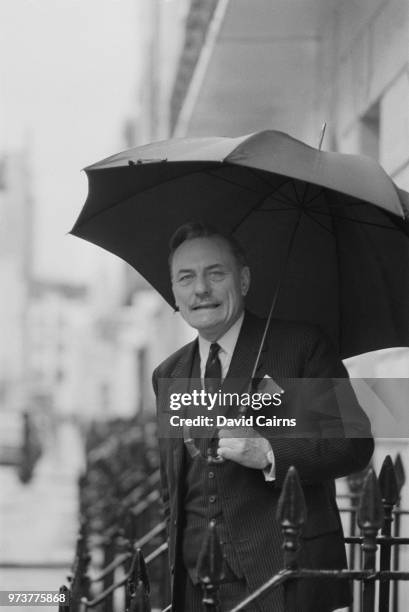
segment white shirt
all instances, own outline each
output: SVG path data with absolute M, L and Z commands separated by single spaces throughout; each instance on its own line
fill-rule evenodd
M 243 322 L 244 318 L 244 311 L 234 324 L 230 327 L 226 333 L 217 340 L 217 344 L 221 347 L 218 354 L 221 363 L 222 375 L 222 379 L 223 381 L 228 372 Z M 210 348 L 212 343 L 199 335 L 198 337 L 200 360 L 200 367 L 202 386 L 204 383 L 205 370 Z M 262 470 L 266 481 L 275 481 L 275 463 L 274 461 L 270 468 Z
M 231 361 L 241 328 L 244 318 L 244 311 L 237 320 L 222 337 L 217 340 L 217 344 L 221 347 L 218 354 L 221 363 L 222 375 L 222 381 L 227 376 Z M 202 385 L 203 384 L 207 360 L 209 355 L 210 347 L 212 343 L 199 335 L 198 339 L 199 343 L 200 365 Z

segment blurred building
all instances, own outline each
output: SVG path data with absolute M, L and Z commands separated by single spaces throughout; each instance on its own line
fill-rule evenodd
M 17 150 L 4 153 L 0 158 L 0 282 L 2 290 L 2 298 L 0 302 L 0 407 L 0 462 L 15 462 L 17 450 L 22 442 L 22 412 L 25 408 L 26 394 L 27 334 L 27 311 L 32 255 L 32 202 L 30 196 L 30 179 L 27 150 Z
M 141 34 L 138 51 L 142 59 L 142 68 L 136 96 L 136 111 L 132 121 L 134 128 L 134 145 L 169 137 L 171 106 L 171 98 L 175 82 L 185 34 L 186 22 L 190 5 L 190 0 L 138 0 L 139 22 L 138 27 Z
M 408 6 L 404 0 L 392 0 L 358 3 L 352 0 L 295 0 L 289 3 L 284 0 L 208 0 L 145 0 L 138 3 L 140 36 L 138 51 L 142 68 L 136 95 L 134 116 L 127 121 L 124 131 L 126 146 L 132 146 L 171 136 L 236 135 L 269 128 L 282 130 L 313 145 L 317 145 L 323 122 L 328 122 L 323 148 L 348 152 L 361 152 L 377 157 L 402 187 L 407 184 L 408 96 Z M 100 362 L 100 383 L 91 403 L 122 412 L 135 409 L 142 395 L 140 377 L 143 371 L 148 378 L 153 366 L 192 337 L 192 332 L 134 270 L 118 262 L 110 272 L 115 286 L 110 291 L 106 281 L 98 283 L 100 294 L 96 302 L 106 309 L 98 318 L 100 347 L 91 363 Z
M 235 136 L 265 129 L 281 130 L 313 146 L 318 146 L 322 123 L 327 123 L 323 149 L 368 155 L 378 160 L 401 188 L 409 190 L 409 3 L 405 0 L 376 0 L 358 2 L 354 0 L 251 0 L 219 0 L 213 3 L 203 3 L 192 0 L 187 18 L 183 47 L 171 100 L 170 131 L 173 136 L 189 137 L 209 135 Z M 353 376 L 389 377 L 409 376 L 409 349 L 400 349 L 397 361 L 390 351 L 354 359 Z M 376 470 L 387 453 L 394 457 L 399 450 L 405 465 L 409 465 L 408 439 L 378 439 L 374 460 Z M 409 491 L 407 486 L 403 493 L 402 506 L 409 506 Z M 408 398 L 394 396 L 400 410 Z M 380 397 L 384 396 L 381 378 L 376 387 Z M 403 584 L 401 588 L 402 606 L 408 590 Z
M 93 354 L 86 367 L 94 368 L 90 380 L 94 381 L 89 399 L 89 405 L 96 414 L 131 416 L 140 411 L 153 411 L 153 395 L 150 381 L 153 368 L 170 353 L 192 338 L 192 332 L 187 326 L 139 274 L 129 266 L 111 257 L 111 262 L 103 260 L 101 271 L 93 285 L 91 302 L 96 322 L 94 341 L 89 345 Z M 138 5 L 138 29 L 141 34 L 137 51 L 140 57 L 141 67 L 135 98 L 135 114 L 127 119 L 124 126 L 124 146 L 130 147 L 169 137 L 172 123 L 172 98 L 185 38 L 186 22 L 190 14 L 190 0 L 139 0 Z
M 370 2 L 357 2 L 353 0 L 297 0 L 292 2 L 261 0 L 218 0 L 213 11 L 209 10 L 208 4 L 192 1 L 186 23 L 185 41 L 172 96 L 171 131 L 178 136 L 223 135 L 237 135 L 268 128 L 279 129 L 313 145 L 317 145 L 322 122 L 328 122 L 323 148 L 353 153 L 363 153 L 377 158 L 401 187 L 408 187 L 409 91 L 408 63 L 409 5 L 405 0 L 374 0 Z
M 129 146 L 172 136 L 237 135 L 270 128 L 282 130 L 314 146 L 318 145 L 323 121 L 327 123 L 323 147 L 344 152 L 362 153 L 377 157 L 401 187 L 409 186 L 408 154 L 409 120 L 408 34 L 409 8 L 405 0 L 392 0 L 358 3 L 353 0 L 296 0 L 290 3 L 285 0 L 211 0 L 204 2 L 197 0 L 148 0 L 140 4 L 142 69 Z M 181 345 L 188 335 L 183 325 L 159 299 L 157 320 L 162 329 L 172 329 L 160 344 L 170 349 Z M 126 281 L 129 304 L 137 292 L 147 287 L 129 267 Z M 156 334 L 150 341 L 150 354 L 161 353 Z
M 91 287 L 40 280 L 33 282 L 28 313 L 29 329 L 29 381 L 31 408 L 56 420 L 66 417 L 84 420 L 134 416 L 141 408 L 141 384 L 144 355 L 143 351 L 146 326 L 138 325 L 137 309 L 125 304 L 126 276 L 123 263 L 111 257 L 101 261 L 100 271 Z
M 157 309 L 156 297 L 152 291 L 139 289 L 136 293 L 132 304 L 128 303 L 128 272 L 122 262 L 110 256 L 102 257 L 100 270 L 90 287 L 45 280 L 32 280 L 27 315 L 28 326 L 27 389 L 27 405 L 29 409 L 47 420 L 55 423 L 62 419 L 73 418 L 86 421 L 92 419 L 129 418 L 144 410 L 153 408 L 150 396 L 147 389 L 150 384 L 149 363 L 149 333 L 152 333 Z
M 256 0 L 250 3 L 245 0 L 218 0 L 212 13 L 199 2 L 192 2 L 179 74 L 188 87 L 176 83 L 173 98 L 173 133 L 178 136 L 215 134 L 233 136 L 270 128 L 282 130 L 313 144 L 318 142 L 323 117 L 318 103 L 320 78 L 318 67 L 322 34 L 335 2 L 318 0 L 297 0 L 290 3 L 280 0 L 273 3 L 267 0 Z M 191 62 L 192 47 L 195 47 L 196 62 Z M 197 34 L 198 26 L 205 30 L 204 37 Z M 186 94 L 180 95 L 184 88 Z
M 350 0 L 335 3 L 323 26 L 319 57 L 320 95 L 318 101 L 330 125 L 335 147 L 342 152 L 366 154 L 379 160 L 385 169 L 402 188 L 409 189 L 409 6 L 406 0 L 375 0 L 371 2 L 354 2 Z
M 153 368 L 171 352 L 191 338 L 192 332 L 173 312 L 169 306 L 136 272 L 118 259 L 108 255 L 107 261 L 101 261 L 101 273 L 97 275 L 90 292 L 90 323 L 88 336 L 82 338 L 83 350 L 81 363 L 82 381 L 81 401 L 84 407 L 82 415 L 108 419 L 114 416 L 128 418 L 141 414 L 154 414 L 154 406 L 151 379 Z
M 30 300 L 28 311 L 29 335 L 28 368 L 28 383 L 30 408 L 50 416 L 66 416 L 81 411 L 83 408 L 80 402 L 81 390 L 82 357 L 84 342 L 84 334 L 90 321 L 86 287 L 43 280 L 32 281 Z
M 23 150 L 5 154 L 0 160 L 0 279 L 3 295 L 0 301 L 0 333 L 2 340 L 0 344 L 0 396 L 2 405 L 12 409 L 20 406 L 23 401 L 26 347 L 26 313 L 29 290 L 32 254 L 32 205 L 29 189 L 29 176 L 27 154 Z

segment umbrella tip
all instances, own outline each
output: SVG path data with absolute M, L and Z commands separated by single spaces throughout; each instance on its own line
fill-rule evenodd
M 321 150 L 324 138 L 327 125 L 327 124 L 324 120 L 324 123 L 322 124 L 319 141 L 318 146 L 318 150 Z

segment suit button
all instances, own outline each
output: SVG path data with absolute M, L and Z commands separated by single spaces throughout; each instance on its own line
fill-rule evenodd
M 173 523 L 174 526 L 177 526 L 177 520 L 174 520 Z
M 215 473 L 211 471 L 208 473 L 208 477 L 211 479 L 213 479 L 215 477 Z
M 216 496 L 215 495 L 211 495 L 210 497 L 209 495 L 209 502 L 211 503 L 215 503 L 216 499 Z

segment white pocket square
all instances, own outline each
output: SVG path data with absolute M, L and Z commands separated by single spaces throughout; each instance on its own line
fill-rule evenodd
M 264 392 L 269 393 L 272 395 L 275 393 L 279 393 L 282 394 L 285 392 L 276 382 L 272 377 L 266 374 L 265 374 L 263 378 L 260 382 L 258 387 Z

